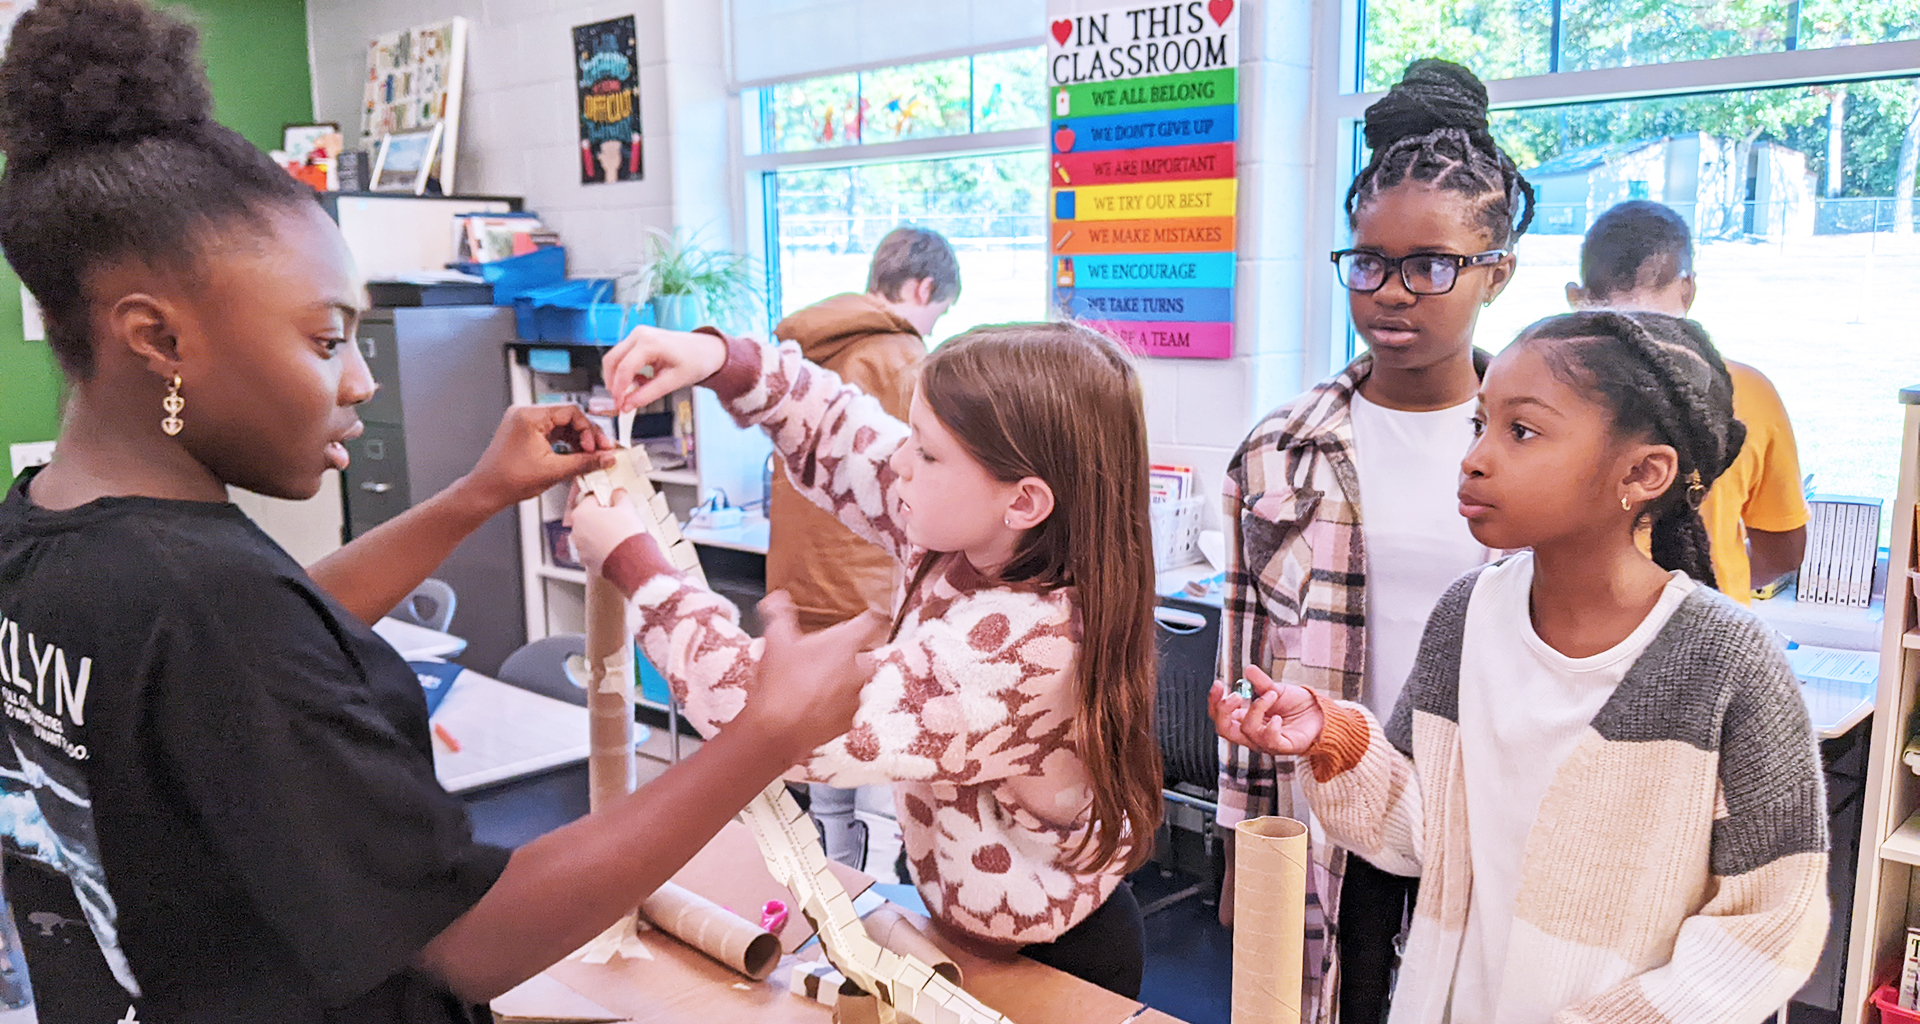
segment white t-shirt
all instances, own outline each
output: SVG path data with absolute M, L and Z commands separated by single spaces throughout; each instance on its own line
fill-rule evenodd
M 1528 993 L 1550 992 L 1550 986 L 1523 986 L 1503 1001 L 1502 979 L 1528 839 L 1553 778 L 1624 677 L 1696 583 L 1676 570 L 1650 613 L 1624 640 L 1604 653 L 1573 659 L 1553 649 L 1539 637 L 1531 621 L 1530 593 L 1533 570 L 1532 553 L 1522 553 L 1484 572 L 1477 582 L 1466 613 L 1459 681 L 1459 727 L 1473 883 L 1450 1020 L 1491 1024 L 1547 1024 L 1561 1005 L 1514 1005 Z
M 1473 402 L 1435 411 L 1403 411 L 1383 407 L 1356 393 L 1350 405 L 1356 467 L 1361 493 L 1361 524 L 1366 556 L 1367 678 L 1364 704 L 1384 723 L 1389 717 L 1411 671 L 1428 616 L 1452 581 L 1488 560 L 1488 550 L 1473 537 L 1458 509 L 1459 464 L 1472 444 Z

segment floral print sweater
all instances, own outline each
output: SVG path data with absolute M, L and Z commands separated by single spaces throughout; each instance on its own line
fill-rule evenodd
M 989 582 L 962 555 L 933 553 L 910 545 L 902 530 L 889 458 L 908 437 L 907 425 L 887 415 L 876 400 L 801 357 L 798 348 L 730 338 L 727 364 L 707 382 L 741 425 L 759 425 L 769 434 L 798 491 L 900 562 L 911 581 L 926 559 L 936 559 L 916 592 L 895 597 L 901 625 L 891 641 L 876 650 L 852 730 L 799 765 L 792 778 L 844 787 L 893 782 L 906 852 L 926 907 L 946 928 L 988 945 L 1017 946 L 1054 940 L 1102 905 L 1120 881 L 1125 853 L 1100 870 L 1087 870 L 1076 855 L 1091 826 L 1089 776 L 1073 739 L 1079 619 L 1071 589 L 1042 592 Z M 705 736 L 717 732 L 752 699 L 762 643 L 741 630 L 732 604 L 676 575 L 650 536 L 630 538 L 609 556 L 604 573 L 630 597 L 631 621 L 645 656 L 665 675 L 691 723 Z

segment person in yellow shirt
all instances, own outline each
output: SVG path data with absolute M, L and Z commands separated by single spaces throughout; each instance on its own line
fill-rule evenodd
M 1712 488 L 1699 511 L 1709 533 L 1712 561 L 1721 591 L 1742 605 L 1751 603 L 1754 588 L 1797 568 L 1804 554 L 1809 513 L 1804 496 L 1797 450 L 1787 411 L 1772 383 L 1757 369 L 1729 360 L 1735 416 L 1747 425 L 1746 443 L 1733 463 Z M 1581 244 L 1580 281 L 1566 285 L 1569 305 L 1576 310 L 1602 308 L 1688 316 L 1696 294 L 1691 232 L 1685 221 L 1665 204 L 1636 199 L 1618 204 L 1597 218 Z

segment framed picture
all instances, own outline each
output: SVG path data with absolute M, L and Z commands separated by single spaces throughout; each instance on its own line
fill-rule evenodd
M 331 136 L 339 136 L 340 130 L 336 123 L 318 123 L 314 124 L 289 124 L 284 126 L 282 150 L 291 161 L 305 161 L 320 144 Z M 340 145 L 336 139 L 328 156 L 337 156 Z
M 386 134 L 381 139 L 372 170 L 370 189 L 377 192 L 409 192 L 415 195 L 423 195 L 432 172 L 445 125 L 436 123 L 431 128 Z
M 467 18 L 455 17 L 444 21 L 389 33 L 370 41 L 363 90 L 361 148 L 376 153 L 382 137 L 445 125 L 439 151 L 437 177 L 443 194 L 454 195 L 455 161 L 458 154 L 468 26 Z

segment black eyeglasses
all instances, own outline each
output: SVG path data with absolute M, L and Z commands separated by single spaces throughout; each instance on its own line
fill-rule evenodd
M 1455 285 L 1461 268 L 1492 265 L 1509 255 L 1509 250 L 1500 249 L 1469 255 L 1445 253 L 1418 253 L 1398 258 L 1391 258 L 1370 250 L 1350 249 L 1333 252 L 1331 257 L 1342 285 L 1354 292 L 1366 294 L 1374 292 L 1384 286 L 1390 274 L 1397 269 L 1407 292 L 1417 295 L 1439 295 L 1449 293 Z

